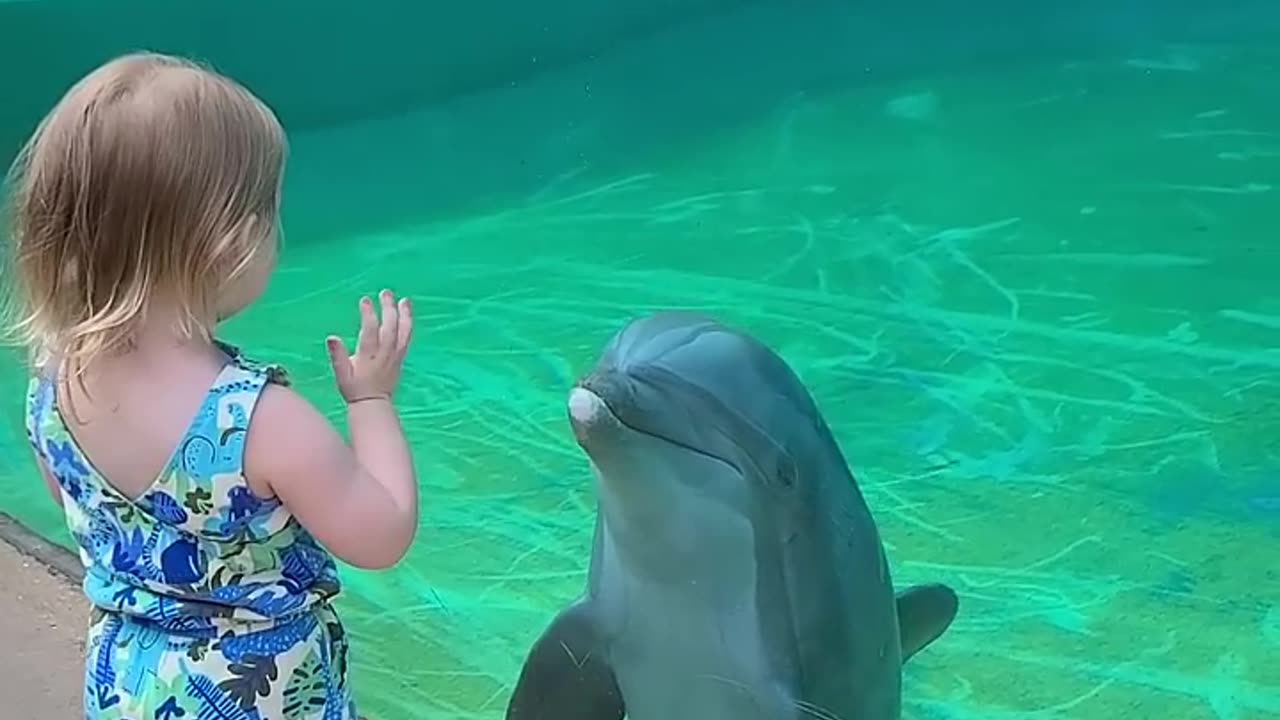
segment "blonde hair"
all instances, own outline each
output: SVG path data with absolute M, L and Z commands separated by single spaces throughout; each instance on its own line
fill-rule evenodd
M 273 252 L 286 141 L 274 112 L 240 85 L 189 60 L 153 53 L 135 53 L 113 59 L 78 81 L 42 120 L 12 166 L 9 177 L 12 246 L 10 250 L 9 329 L 30 351 L 37 366 L 54 359 L 77 375 L 98 355 L 126 349 L 154 299 L 176 302 L 181 333 L 209 337 L 219 295 L 251 267 L 261 251 Z

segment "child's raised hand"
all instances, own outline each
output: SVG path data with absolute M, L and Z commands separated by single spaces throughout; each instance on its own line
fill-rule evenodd
M 397 384 L 404 356 L 410 340 L 412 327 L 411 309 L 408 298 L 401 298 L 397 304 L 391 292 L 384 289 L 379 294 L 381 309 L 381 323 L 375 313 L 371 299 L 366 296 L 359 300 L 360 329 L 354 354 L 349 354 L 342 340 L 336 336 L 330 336 L 325 340 L 338 390 L 348 404 L 371 399 L 391 399 Z

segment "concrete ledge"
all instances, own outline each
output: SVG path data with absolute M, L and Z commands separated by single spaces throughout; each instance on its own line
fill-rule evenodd
M 84 572 L 82 564 L 76 555 L 66 548 L 46 540 L 6 513 L 0 512 L 0 540 L 9 544 L 21 553 L 40 563 L 55 573 L 78 585 L 83 580 Z
M 85 630 L 89 621 L 90 607 L 81 590 L 59 571 L 19 550 L 7 539 L 0 542 L 0 649 L 0 697 L 4 705 L 0 717 L 18 719 L 37 718 L 59 719 L 83 717 Z M 3 526 L 5 534 L 9 536 L 12 525 L 6 521 Z

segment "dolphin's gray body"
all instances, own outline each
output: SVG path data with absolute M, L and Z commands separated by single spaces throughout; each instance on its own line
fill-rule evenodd
M 701 315 L 671 312 L 634 319 L 614 337 L 597 363 L 569 394 L 569 413 L 575 436 L 590 458 L 597 480 L 598 511 L 586 593 L 557 615 L 529 652 L 506 711 L 507 720 L 826 720 L 897 720 L 900 716 L 901 663 L 944 632 L 957 611 L 957 595 L 944 585 L 918 585 L 895 596 L 877 528 L 842 454 L 805 387 L 781 358 L 757 341 Z

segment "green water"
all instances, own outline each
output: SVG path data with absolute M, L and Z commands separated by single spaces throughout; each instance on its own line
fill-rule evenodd
M 341 421 L 322 346 L 325 333 L 352 331 L 356 296 L 386 286 L 414 297 L 420 330 L 406 366 L 400 402 L 423 482 L 419 543 L 397 570 L 375 574 L 347 569 L 340 609 L 353 637 L 353 680 L 364 714 L 391 720 L 499 717 L 525 651 L 553 611 L 582 590 L 594 510 L 587 463 L 570 438 L 563 408 L 567 387 L 626 318 L 656 308 L 697 308 L 748 329 L 777 348 L 809 384 L 865 488 L 900 583 L 940 579 L 959 589 L 963 610 L 952 630 L 908 667 L 906 717 L 916 720 L 1026 718 L 1258 720 L 1280 716 L 1280 325 L 1280 105 L 1274 97 L 1280 42 L 1142 46 L 1127 51 L 961 67 L 800 94 L 746 119 L 633 152 L 593 137 L 589 122 L 559 133 L 522 180 L 411 219 L 365 228 L 341 210 L 418 197 L 431 209 L 434 189 L 475 188 L 504 173 L 497 149 L 517 144 L 501 125 L 535 117 L 569 79 L 549 77 L 504 94 L 350 128 L 294 134 L 286 252 L 265 299 L 226 327 L 227 339 L 288 366 L 297 386 Z M 64 543 L 66 533 L 20 447 L 19 375 L 6 373 L 13 435 L 0 507 Z M 464 146 L 491 163 L 428 168 L 429 152 L 388 169 L 380 185 L 345 182 L 396 143 L 430 134 L 443 144 L 487 132 L 494 141 Z M 621 93 L 601 116 L 648 112 Z

